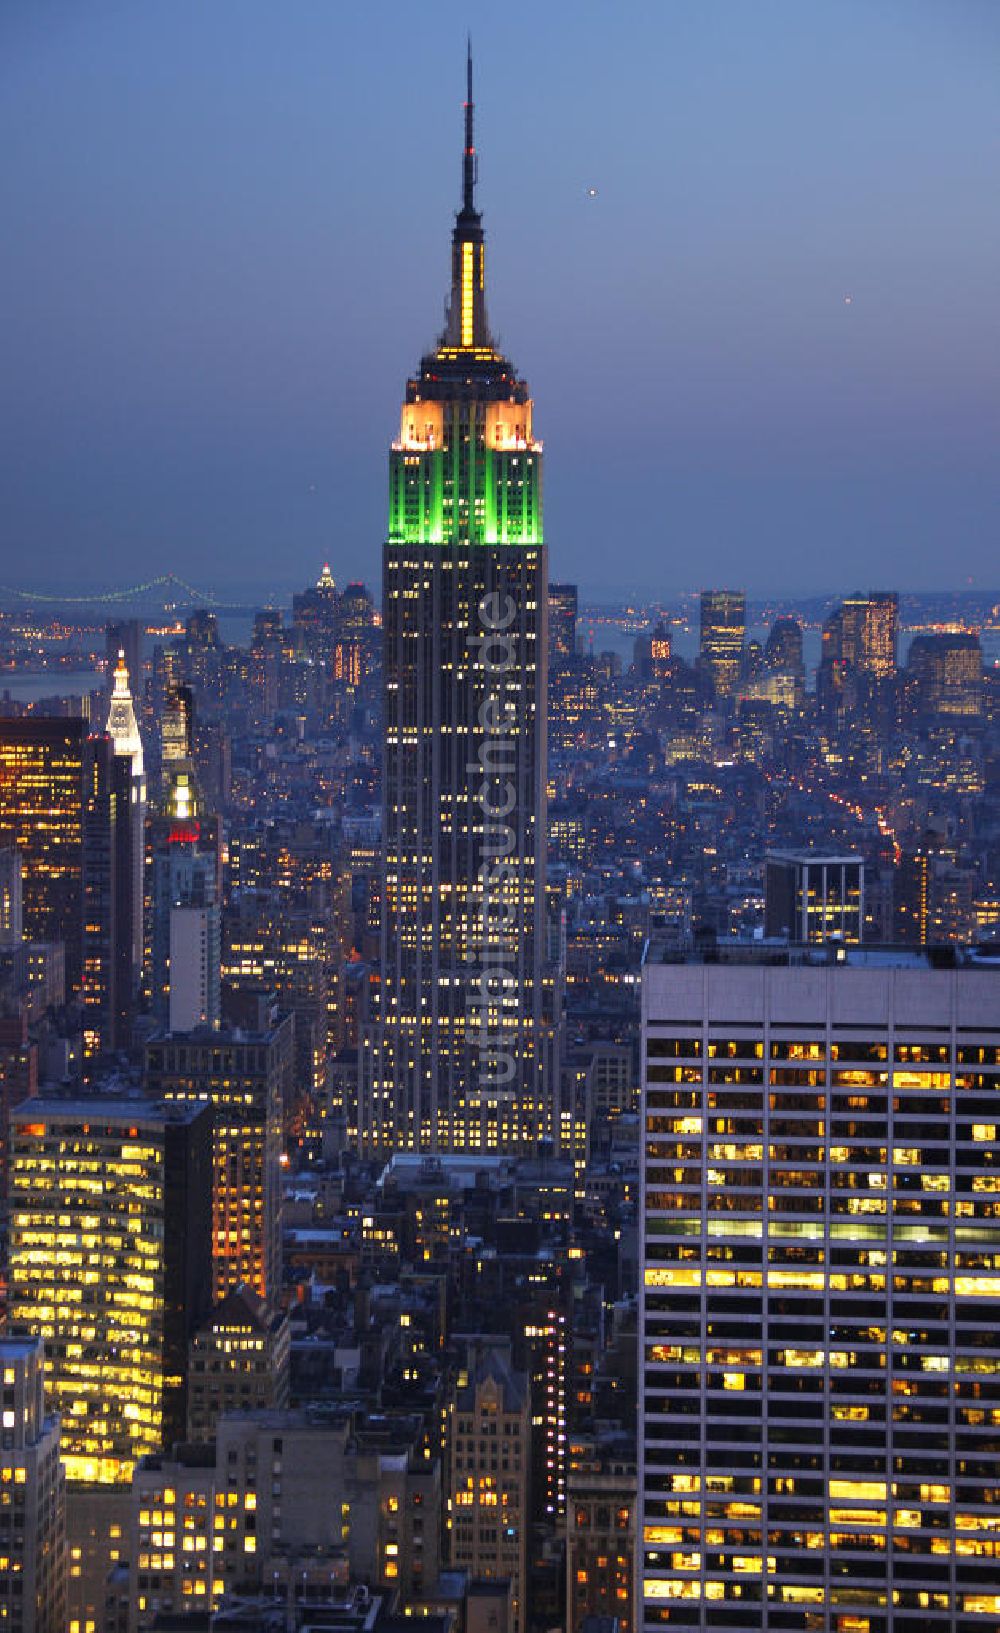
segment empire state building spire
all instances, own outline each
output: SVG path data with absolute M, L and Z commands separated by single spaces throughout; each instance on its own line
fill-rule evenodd
M 467 51 L 467 93 L 465 105 L 465 143 L 463 155 L 463 203 L 462 216 L 479 218 L 475 210 L 474 191 L 477 178 L 477 170 L 474 136 L 473 72 L 472 67 L 471 36 L 469 36 Z
M 485 307 L 485 250 L 481 216 L 475 205 L 475 188 L 478 175 L 478 162 L 474 139 L 474 114 L 471 40 L 468 45 L 466 99 L 464 106 L 464 126 L 462 207 L 458 213 L 452 239 L 452 279 L 446 327 L 438 348 L 438 355 L 450 356 L 457 352 L 481 360 L 492 359 L 495 355 Z

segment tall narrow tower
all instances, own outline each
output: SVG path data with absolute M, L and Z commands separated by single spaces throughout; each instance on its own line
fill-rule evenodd
M 451 287 L 445 330 L 406 388 L 399 435 L 390 452 L 390 530 L 384 553 L 383 606 L 385 738 L 383 788 L 384 880 L 377 1017 L 362 1039 L 360 1141 L 367 1150 L 526 1151 L 554 1132 L 550 1089 L 552 1033 L 544 988 L 545 779 L 547 636 L 547 564 L 542 532 L 541 446 L 533 437 L 529 389 L 492 341 L 485 308 L 484 233 L 474 197 L 477 176 L 470 53 L 462 167 L 462 203 L 452 236 Z
M 124 649 L 119 648 L 113 679 L 113 688 L 106 727 L 107 734 L 111 737 L 115 754 L 128 758 L 131 766 L 129 820 L 129 842 L 127 847 L 128 889 L 131 893 L 130 922 L 132 943 L 132 996 L 138 988 L 142 976 L 144 960 L 144 866 L 146 791 L 143 749 L 130 690 L 130 679 Z

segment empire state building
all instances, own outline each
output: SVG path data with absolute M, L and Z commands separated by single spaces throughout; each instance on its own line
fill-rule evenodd
M 375 1019 L 362 1036 L 358 1138 L 366 1151 L 488 1152 L 530 1150 L 554 1135 L 552 989 L 544 980 L 545 938 L 547 563 L 542 524 L 542 450 L 534 435 L 529 389 L 492 340 L 485 306 L 485 237 L 475 198 L 477 174 L 469 57 L 461 204 L 452 237 L 450 297 L 444 333 L 408 383 L 390 459 L 389 526 L 383 573 L 384 728 L 381 965 Z

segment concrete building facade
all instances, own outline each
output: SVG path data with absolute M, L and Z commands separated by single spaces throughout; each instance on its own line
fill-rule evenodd
M 925 955 L 850 949 L 776 957 L 764 948 L 715 963 L 646 963 L 643 998 L 644 1106 L 640 1392 L 641 1610 L 643 1625 L 907 1633 L 994 1628 L 1000 1620 L 996 1401 L 1000 1388 L 1000 1176 L 996 1163 L 996 1108 L 1000 1086 L 1000 963 L 934 968 Z

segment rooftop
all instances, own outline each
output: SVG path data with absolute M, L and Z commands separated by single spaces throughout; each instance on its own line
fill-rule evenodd
M 783 938 L 723 939 L 692 950 L 680 950 L 654 937 L 648 942 L 643 955 L 643 965 L 704 965 L 769 966 L 789 968 L 820 968 L 926 970 L 938 971 L 959 969 L 1000 972 L 1000 941 L 977 946 L 935 945 L 912 947 L 890 944 L 851 945 L 840 942 L 821 944 L 789 944 Z
M 478 1175 L 487 1174 L 495 1178 L 512 1177 L 514 1164 L 509 1156 L 486 1154 L 453 1154 L 429 1155 L 417 1152 L 397 1152 L 392 1157 L 380 1177 L 379 1184 L 396 1183 L 404 1187 L 422 1183 L 441 1185 L 466 1189 L 475 1187 Z
M 41 1350 L 41 1339 L 33 1336 L 6 1336 L 0 1337 L 0 1357 L 6 1358 L 10 1360 L 20 1357 L 26 1358 Z
M 863 858 L 857 853 L 842 852 L 828 852 L 807 847 L 799 848 L 767 849 L 766 854 L 766 861 L 802 865 L 862 865 Z
M 40 1096 L 29 1099 L 10 1111 L 11 1126 L 32 1125 L 46 1123 L 104 1123 L 120 1125 L 126 1123 L 148 1127 L 176 1126 L 192 1123 L 207 1112 L 206 1104 L 202 1102 L 175 1102 L 123 1096 L 119 1099 L 79 1096 L 73 1098 Z

